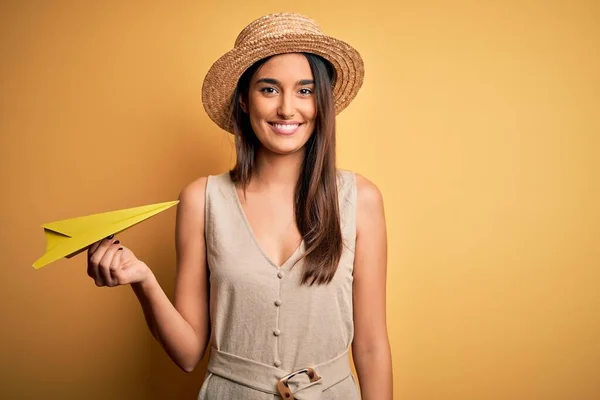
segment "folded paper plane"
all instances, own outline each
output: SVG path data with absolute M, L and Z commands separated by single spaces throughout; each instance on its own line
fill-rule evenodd
M 45 254 L 34 263 L 33 267 L 37 269 L 62 258 L 70 258 L 84 250 L 92 244 L 112 234 L 116 234 L 129 228 L 177 204 L 179 200 L 167 202 L 119 210 L 66 219 L 48 223 L 42 225 L 47 242 Z

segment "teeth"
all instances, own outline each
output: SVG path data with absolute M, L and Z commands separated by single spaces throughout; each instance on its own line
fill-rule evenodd
M 274 126 L 278 129 L 282 130 L 291 131 L 295 130 L 299 125 L 297 124 L 274 124 Z

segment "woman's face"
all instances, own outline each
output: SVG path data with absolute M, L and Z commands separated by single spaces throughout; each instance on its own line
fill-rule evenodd
M 291 53 L 272 57 L 261 66 L 250 81 L 247 104 L 241 101 L 242 108 L 249 116 L 252 127 L 259 140 L 266 149 L 278 154 L 290 154 L 303 148 L 313 132 L 316 114 L 316 104 L 314 79 L 308 60 L 301 54 Z

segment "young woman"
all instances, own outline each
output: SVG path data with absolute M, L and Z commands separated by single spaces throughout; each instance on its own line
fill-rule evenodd
M 233 170 L 219 175 L 199 178 L 180 192 L 176 226 L 177 272 L 174 305 L 170 302 L 149 267 L 113 236 L 96 243 L 88 251 L 88 273 L 98 286 L 131 285 L 142 306 L 150 330 L 174 362 L 185 371 L 193 371 L 210 346 L 210 362 L 198 399 L 327 399 L 359 399 L 359 390 L 350 369 L 348 352 L 351 347 L 364 400 L 392 400 L 392 365 L 386 323 L 386 231 L 381 194 L 374 184 L 359 175 L 335 168 L 335 116 L 355 97 L 363 81 L 363 64 L 359 54 L 349 44 L 322 34 L 316 22 L 299 14 L 283 13 L 258 18 L 240 33 L 233 49 L 216 61 L 208 72 L 203 87 L 203 102 L 208 115 L 217 125 L 236 136 L 237 162 Z

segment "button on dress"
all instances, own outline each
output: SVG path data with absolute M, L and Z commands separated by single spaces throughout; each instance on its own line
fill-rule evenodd
M 261 249 L 248 222 L 229 173 L 209 176 L 206 189 L 205 232 L 210 288 L 210 312 L 211 328 L 210 345 L 211 359 L 197 400 L 217 400 L 230 399 L 263 400 L 280 399 L 274 379 L 304 368 L 323 364 L 321 381 L 310 383 L 307 377 L 298 375 L 290 385 L 297 400 L 351 400 L 360 398 L 357 384 L 349 368 L 350 362 L 348 352 L 354 335 L 352 293 L 354 253 L 356 233 L 356 180 L 353 172 L 338 169 L 338 197 L 344 249 L 334 279 L 327 285 L 300 285 L 305 247 L 304 241 L 281 266 L 275 265 Z M 330 360 L 337 360 L 333 367 Z

